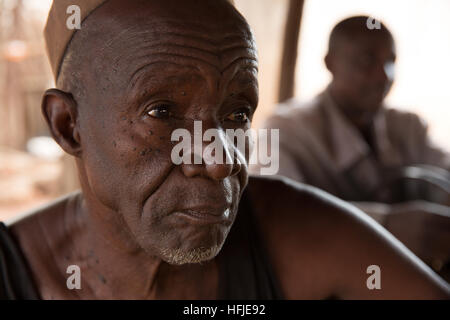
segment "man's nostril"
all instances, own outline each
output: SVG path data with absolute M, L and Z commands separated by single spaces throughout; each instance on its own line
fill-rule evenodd
M 209 177 L 215 180 L 222 180 L 228 177 L 233 175 L 234 169 L 234 165 L 230 164 L 213 164 L 211 165 L 206 165 L 206 170 Z

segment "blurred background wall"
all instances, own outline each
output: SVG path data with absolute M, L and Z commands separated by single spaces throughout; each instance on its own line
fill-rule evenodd
M 40 112 L 41 98 L 44 90 L 54 86 L 46 56 L 42 33 L 51 0 L 0 0 L 0 220 L 4 220 L 77 188 L 77 178 L 72 160 L 67 156 L 62 156 L 61 151 L 52 143 Z M 446 0 L 305 0 L 299 46 L 299 58 L 296 73 L 296 96 L 301 100 L 310 99 L 324 88 L 331 78 L 323 63 L 330 29 L 339 21 L 351 15 L 366 14 L 382 20 L 392 31 L 396 39 L 398 55 L 397 59 L 396 80 L 387 102 L 393 106 L 417 112 L 429 122 L 432 138 L 441 145 L 450 150 L 450 91 L 448 77 L 450 73 L 450 1 Z M 259 50 L 260 68 L 260 104 L 254 119 L 254 127 L 260 126 L 265 117 L 275 109 L 278 93 L 280 59 L 288 0 L 235 0 L 236 6 L 248 20 L 254 32 Z
M 46 57 L 42 31 L 51 2 L 47 0 L 0 0 L 0 220 L 6 219 L 52 199 L 75 188 L 77 184 L 72 162 L 66 157 L 62 156 L 62 152 L 51 139 L 40 110 L 40 103 L 43 93 L 46 89 L 54 86 L 49 66 Z

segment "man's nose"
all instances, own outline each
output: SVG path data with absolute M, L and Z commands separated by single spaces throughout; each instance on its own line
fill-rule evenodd
M 377 64 L 376 71 L 376 79 L 381 82 L 385 83 L 392 82 L 394 79 L 394 63 L 390 62 L 383 62 L 385 63 L 381 63 Z
M 210 178 L 217 181 L 223 180 L 228 177 L 233 176 L 239 173 L 241 169 L 241 164 L 237 163 L 231 164 L 207 164 L 203 163 L 201 164 L 197 164 L 191 163 L 193 164 L 182 164 L 182 170 L 186 177 L 191 177 L 200 176 Z
M 217 148 L 211 148 L 211 141 L 201 141 L 201 143 L 194 141 L 191 147 L 191 154 L 186 158 L 191 159 L 190 163 L 182 163 L 181 165 L 183 174 L 188 177 L 202 176 L 210 178 L 214 180 L 219 181 L 231 176 L 237 175 L 242 170 L 242 164 L 238 156 L 234 156 L 233 144 L 231 146 L 224 136 L 218 134 L 214 137 L 219 141 L 214 141 Z M 194 146 L 195 142 L 198 145 Z

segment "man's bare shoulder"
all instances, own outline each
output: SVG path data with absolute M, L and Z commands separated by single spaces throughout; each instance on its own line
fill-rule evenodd
M 14 233 L 21 233 L 23 229 L 30 230 L 30 228 L 38 228 L 40 224 L 49 226 L 56 221 L 61 214 L 80 194 L 80 192 L 75 192 L 61 197 L 43 205 L 30 210 L 18 215 L 12 219 L 5 221 L 5 225 Z
M 9 229 L 11 233 L 17 240 L 21 248 L 28 260 L 39 260 L 44 256 L 49 255 L 57 245 L 59 239 L 63 239 L 65 230 L 64 223 L 64 214 L 77 200 L 80 194 L 79 191 L 62 197 L 42 206 L 25 213 L 5 223 Z
M 305 223 L 309 221 L 315 223 L 327 221 L 338 220 L 342 221 L 344 218 L 356 221 L 363 221 L 367 223 L 367 216 L 349 204 L 335 197 L 320 189 L 306 184 L 300 183 L 288 178 L 280 176 L 250 176 L 248 187 L 254 205 L 257 209 L 258 216 L 262 219 L 272 219 L 277 221 L 281 224 L 292 225 L 293 221 Z
M 352 298 L 410 298 L 445 297 L 445 289 L 435 274 L 388 232 L 367 215 L 355 207 L 319 189 L 280 177 L 250 177 L 249 189 L 256 215 L 270 255 L 284 288 L 287 298 L 304 299 L 302 298 L 318 299 L 331 297 Z M 383 271 L 384 287 L 382 291 L 368 289 L 366 282 L 368 277 L 367 270 L 370 265 L 378 265 Z

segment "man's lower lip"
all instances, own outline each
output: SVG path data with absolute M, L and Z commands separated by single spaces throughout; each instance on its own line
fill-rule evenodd
M 192 211 L 188 210 L 190 211 L 185 211 L 175 212 L 175 214 L 182 216 L 191 220 L 192 222 L 204 224 L 217 224 L 221 223 L 223 224 L 228 222 L 230 218 L 223 214 L 219 216 L 200 212 L 194 211 Z

